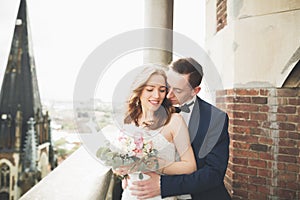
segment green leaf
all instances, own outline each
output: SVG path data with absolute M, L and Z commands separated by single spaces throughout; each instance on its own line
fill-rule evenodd
M 107 160 L 106 155 L 112 151 L 108 148 L 106 147 L 102 147 L 100 148 L 99 148 L 96 154 L 99 159 L 103 161 Z
M 102 147 L 98 149 L 96 153 L 96 155 L 98 158 L 101 157 L 101 156 L 106 149 L 105 147 Z
M 114 158 L 114 153 L 113 152 L 109 152 L 105 154 L 106 158 L 106 160 L 112 160 L 113 156 Z
M 146 164 L 142 162 L 143 163 L 139 163 L 141 164 L 138 166 L 138 171 L 145 171 L 147 168 Z
M 129 158 L 124 160 L 123 159 L 123 164 L 126 165 L 130 165 L 134 163 L 135 161 L 133 159 Z
M 122 159 L 119 157 L 114 157 L 113 159 L 112 166 L 113 168 L 117 168 L 123 164 Z
M 158 154 L 158 150 L 157 149 L 153 149 L 152 152 L 154 156 L 157 156 Z

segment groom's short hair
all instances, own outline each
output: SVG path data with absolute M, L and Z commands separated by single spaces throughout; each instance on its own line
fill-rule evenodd
M 171 63 L 170 66 L 174 71 L 180 74 L 189 75 L 188 78 L 189 83 L 193 89 L 198 86 L 199 86 L 202 80 L 203 75 L 203 71 L 202 67 L 197 61 L 190 57 L 186 58 L 181 58 Z

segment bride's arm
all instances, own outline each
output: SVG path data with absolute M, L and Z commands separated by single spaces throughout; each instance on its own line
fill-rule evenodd
M 169 165 L 168 165 L 162 169 L 162 173 L 170 175 L 181 174 L 188 174 L 194 172 L 196 169 L 196 164 L 192 147 L 191 147 L 188 129 L 186 124 L 181 115 L 174 113 L 170 121 L 169 125 L 171 129 L 171 133 L 173 137 L 173 141 L 175 145 L 177 151 L 180 157 L 180 161 L 177 161 Z

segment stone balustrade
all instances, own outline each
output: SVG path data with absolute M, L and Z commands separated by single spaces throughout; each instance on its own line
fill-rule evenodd
M 103 166 L 94 158 L 88 153 L 84 147 L 81 147 L 76 151 L 61 164 L 56 168 L 36 185 L 32 188 L 19 199 L 22 200 L 67 200 L 65 199 L 79 200 L 106 199 L 106 191 L 108 190 L 109 184 L 111 180 L 111 176 L 112 172 L 107 168 Z

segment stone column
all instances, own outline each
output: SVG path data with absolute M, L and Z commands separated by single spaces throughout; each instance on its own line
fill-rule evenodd
M 173 25 L 173 8 L 174 0 L 144 0 L 144 14 L 145 12 L 144 20 L 144 24 L 145 28 L 162 28 L 160 29 L 146 29 L 145 34 L 145 47 L 149 49 L 144 49 L 144 63 L 150 63 L 169 64 L 172 60 L 172 45 L 173 39 L 172 35 Z

